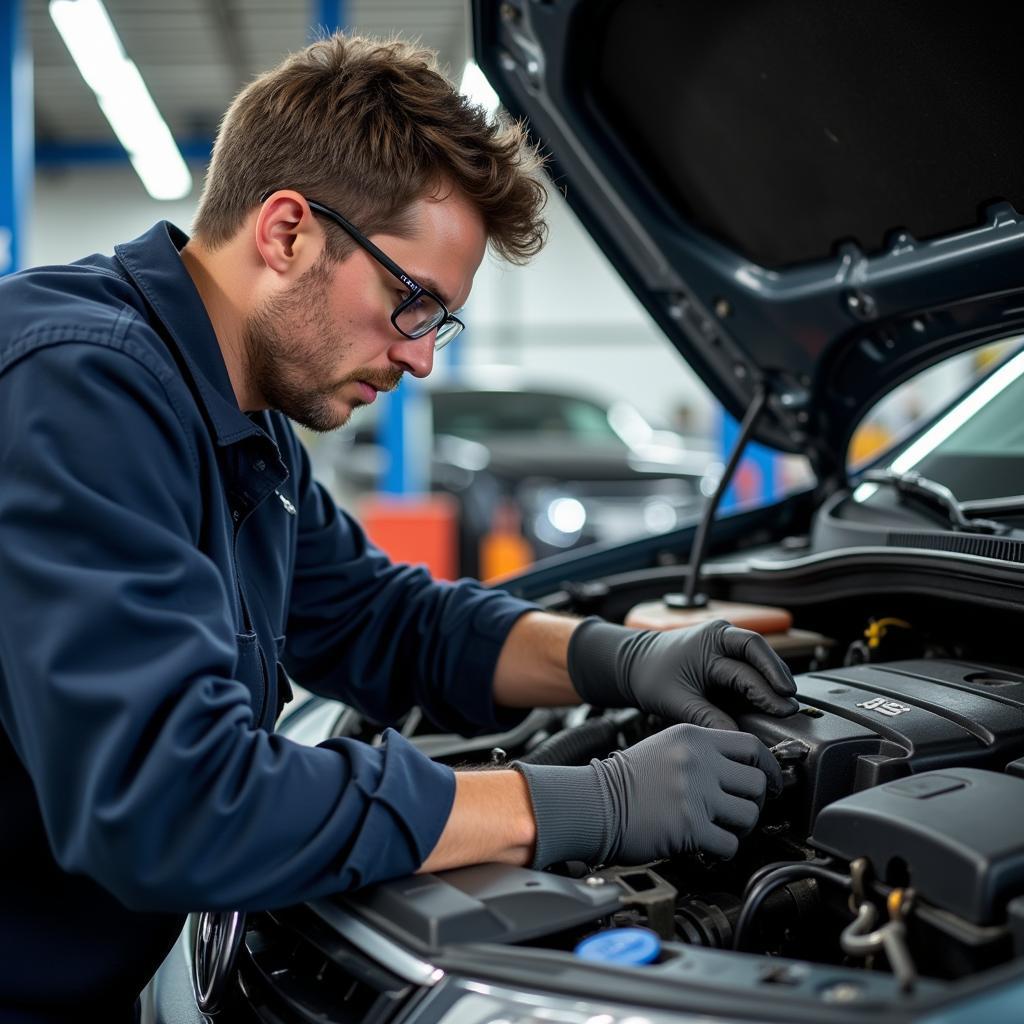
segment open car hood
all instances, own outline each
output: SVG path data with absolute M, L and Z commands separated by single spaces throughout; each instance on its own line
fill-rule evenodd
M 677 349 L 731 414 L 740 418 L 759 387 L 771 397 L 754 436 L 778 449 L 809 454 L 820 477 L 842 474 L 850 434 L 866 411 L 897 384 L 948 355 L 1024 330 L 1024 179 L 1024 64 L 1018 50 L 1024 10 L 971 5 L 891 4 L 877 0 L 846 6 L 791 2 L 684 4 L 655 0 L 471 0 L 476 59 L 511 115 L 523 117 L 550 157 L 549 171 L 582 222 Z

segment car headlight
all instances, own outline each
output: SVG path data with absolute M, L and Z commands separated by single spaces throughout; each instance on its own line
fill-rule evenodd
M 583 504 L 576 498 L 561 496 L 550 501 L 546 507 L 534 520 L 534 531 L 539 539 L 554 546 L 569 547 L 579 538 L 587 519 L 587 513 Z
M 578 534 L 582 529 L 586 521 L 587 516 L 585 508 L 581 502 L 575 498 L 563 497 L 551 502 L 547 510 L 547 517 L 552 526 L 561 533 L 568 534 Z
M 643 509 L 643 520 L 644 526 L 648 533 L 655 534 L 663 533 L 675 528 L 678 523 L 678 515 L 676 510 L 668 500 L 658 498 L 649 500 L 645 503 Z

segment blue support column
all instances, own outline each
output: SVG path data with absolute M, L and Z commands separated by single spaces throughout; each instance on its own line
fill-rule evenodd
M 419 495 L 429 491 L 429 471 L 432 443 L 429 402 L 419 382 L 413 378 L 406 376 L 397 390 L 379 398 L 385 405 L 379 428 L 379 441 L 388 454 L 387 469 L 380 484 L 380 491 L 393 495 Z
M 388 466 L 380 485 L 382 491 L 389 494 L 402 495 L 419 493 L 426 489 L 425 466 L 420 465 L 422 458 L 422 439 L 414 436 L 413 423 L 417 418 L 410 410 L 410 393 L 415 386 L 412 380 L 405 380 L 396 391 L 377 399 L 385 404 L 379 427 L 379 442 L 388 454 Z M 314 0 L 312 18 L 311 34 L 315 36 L 345 29 L 347 25 L 346 3 L 342 0 Z
M 406 439 L 404 409 L 404 398 L 400 399 L 399 394 L 404 392 L 407 382 L 403 381 L 398 390 L 378 399 L 386 403 L 378 427 L 380 444 L 387 453 L 387 462 L 383 478 L 379 484 L 380 490 L 389 494 L 403 494 L 407 492 L 406 468 Z
M 324 31 L 331 33 L 338 30 L 344 30 L 347 25 L 345 0 L 314 0 L 313 7 L 313 15 L 312 32 L 317 33 Z
M 470 335 L 471 326 L 466 328 L 455 340 L 452 344 L 442 350 L 444 354 L 444 366 L 447 373 L 452 379 L 457 379 L 464 364 L 467 343 L 471 344 Z M 471 307 L 467 306 L 459 315 L 464 322 L 471 325 L 472 321 Z
M 32 197 L 33 165 L 33 89 L 31 57 L 27 41 L 22 0 L 3 0 L 0 4 L 0 274 L 5 274 L 21 268 L 25 264 L 26 232 Z
M 724 511 L 734 508 L 742 501 L 756 499 L 758 504 L 765 504 L 775 496 L 777 485 L 776 481 L 779 453 L 765 446 L 752 442 L 748 445 L 731 484 L 722 499 L 719 510 Z M 719 408 L 719 450 L 723 464 L 727 461 L 739 432 L 739 423 L 723 410 Z

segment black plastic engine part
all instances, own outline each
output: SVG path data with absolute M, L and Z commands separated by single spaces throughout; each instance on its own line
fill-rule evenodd
M 740 913 L 741 901 L 736 895 L 717 892 L 701 896 L 692 896 L 680 901 L 676 908 L 675 923 L 680 939 L 688 944 L 714 948 L 726 949 L 731 947 L 735 922 Z
M 594 885 L 549 873 L 501 864 L 486 864 L 450 870 L 438 875 L 418 875 L 386 882 L 341 897 L 327 898 L 309 904 L 318 915 L 329 921 L 334 905 L 351 908 L 378 930 L 411 947 L 430 950 L 456 942 L 520 942 L 592 922 L 619 909 L 622 904 L 620 887 L 606 882 Z
M 1024 897 L 1016 897 L 1007 905 L 1007 915 L 1012 938 L 1014 954 L 1018 957 L 1024 956 Z
M 796 676 L 802 711 L 785 720 L 761 714 L 740 715 L 739 724 L 771 746 L 795 738 L 809 748 L 806 758 L 790 766 L 795 780 L 780 799 L 766 805 L 765 822 L 786 820 L 797 835 L 808 835 L 820 810 L 828 804 L 847 795 L 918 772 L 961 765 L 1000 771 L 1011 761 L 1024 755 L 1024 676 L 974 664 L 935 659 L 856 666 Z
M 989 925 L 976 925 L 957 915 L 917 900 L 913 910 L 907 919 L 909 944 L 919 972 L 924 975 L 949 979 L 972 975 L 1009 960 L 1015 953 L 1015 938 L 1012 932 L 1013 915 L 1008 906 L 1009 924 Z
M 563 765 L 585 765 L 594 757 L 604 756 L 617 746 L 617 740 L 621 726 L 616 720 L 601 717 L 590 719 L 578 726 L 559 732 L 540 743 L 531 751 L 517 760 L 530 764 Z
M 951 769 L 927 772 L 858 793 L 830 805 L 818 815 L 811 842 L 815 847 L 846 860 L 867 857 L 876 876 L 886 882 L 911 885 L 921 899 L 981 927 L 1005 922 L 1007 901 L 1024 892 L 1024 830 L 1020 828 L 1019 810 L 1024 804 L 1024 780 L 1007 775 L 968 768 Z
M 675 928 L 673 916 L 678 893 L 676 888 L 658 873 L 648 867 L 627 867 L 607 867 L 593 877 L 616 885 L 621 891 L 621 900 L 624 908 L 638 910 L 646 921 L 646 926 L 653 930 L 663 939 L 675 938 Z

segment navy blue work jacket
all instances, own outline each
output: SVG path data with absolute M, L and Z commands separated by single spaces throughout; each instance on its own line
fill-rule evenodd
M 454 798 L 454 776 L 391 731 L 381 750 L 346 738 L 307 748 L 272 733 L 289 675 L 308 689 L 347 701 L 381 723 L 391 722 L 417 702 L 441 727 L 464 732 L 498 728 L 515 718 L 494 708 L 491 685 L 498 653 L 514 621 L 532 606 L 469 582 L 436 583 L 421 569 L 391 563 L 311 477 L 309 461 L 283 414 L 239 411 L 208 315 L 178 254 L 187 236 L 162 222 L 138 239 L 72 265 L 28 270 L 0 282 L 0 1017 L 44 1020 L 129 1016 L 134 999 L 170 947 L 190 910 L 277 907 L 413 872 L 437 842 Z

